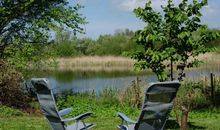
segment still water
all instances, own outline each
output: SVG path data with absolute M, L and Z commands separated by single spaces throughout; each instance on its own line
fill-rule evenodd
M 137 80 L 137 76 L 140 80 L 140 85 L 145 87 L 148 83 L 157 81 L 156 75 L 152 73 L 148 72 L 139 73 L 131 72 L 86 72 L 78 71 L 74 72 L 70 71 L 65 71 L 67 72 L 36 72 L 32 73 L 31 77 L 49 78 L 49 79 L 51 83 L 54 87 L 54 92 L 71 92 L 75 93 L 82 92 L 90 92 L 94 91 L 94 92 L 98 93 L 104 90 L 105 89 L 114 89 L 119 90 L 124 89 L 132 85 L 132 81 Z M 197 80 L 205 77 L 209 77 L 211 72 L 212 73 L 216 74 L 214 75 L 220 76 L 220 70 L 218 69 L 192 69 L 194 70 L 190 70 L 186 71 L 186 76 L 188 80 Z

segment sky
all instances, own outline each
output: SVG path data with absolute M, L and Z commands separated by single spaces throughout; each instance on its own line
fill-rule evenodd
M 84 7 L 80 12 L 84 17 L 85 15 L 87 22 L 88 20 L 88 24 L 82 26 L 85 30 L 86 34 L 80 35 L 78 36 L 81 37 L 85 37 L 89 38 L 96 39 L 101 35 L 110 34 L 114 34 L 115 31 L 119 29 L 125 29 L 127 28 L 134 31 L 140 29 L 141 29 L 147 24 L 139 20 L 132 11 L 136 8 L 139 7 L 144 7 L 145 3 L 149 0 L 70 0 L 70 4 L 75 4 L 77 3 L 83 5 Z M 203 8 L 202 11 L 203 16 L 201 20 L 202 20 L 202 23 L 207 24 L 209 28 L 220 28 L 220 0 L 208 0 L 209 4 L 209 5 Z M 152 5 L 155 10 L 161 12 L 161 5 L 162 5 L 166 4 L 166 0 L 152 0 Z M 175 0 L 175 4 L 179 4 L 178 3 L 180 0 Z

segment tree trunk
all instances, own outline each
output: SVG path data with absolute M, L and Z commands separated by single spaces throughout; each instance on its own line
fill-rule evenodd
M 188 128 L 187 124 L 188 120 L 188 115 L 189 111 L 188 110 L 184 110 L 182 111 L 181 124 L 181 130 L 187 130 Z

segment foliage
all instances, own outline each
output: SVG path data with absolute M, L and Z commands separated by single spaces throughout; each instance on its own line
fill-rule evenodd
M 182 84 L 179 91 L 178 92 L 175 100 L 174 109 L 176 116 L 177 121 L 180 126 L 184 124 L 180 123 L 184 120 L 183 117 L 185 116 L 190 118 L 190 119 L 195 117 L 191 116 L 194 114 L 192 113 L 188 113 L 191 112 L 194 110 L 198 110 L 208 108 L 215 105 L 215 106 L 219 106 L 220 105 L 218 101 L 220 93 L 219 78 L 216 77 L 215 80 L 215 102 L 212 101 L 211 94 L 211 90 L 210 81 L 206 79 L 204 80 L 200 80 L 196 82 L 192 81 L 186 81 L 183 83 Z M 188 121 L 186 118 L 186 122 Z M 204 116 L 206 115 L 201 115 Z
M 65 42 L 63 43 L 59 43 L 51 46 L 53 47 L 49 49 L 51 49 L 50 52 L 54 52 L 55 56 L 62 57 L 70 57 L 74 56 L 79 55 L 80 52 L 78 52 L 75 45 L 73 44 L 75 43 L 69 43 Z
M 207 0 L 202 0 L 200 3 L 196 0 L 189 4 L 189 0 L 184 0 L 177 6 L 173 5 L 173 0 L 168 0 L 168 4 L 163 7 L 162 6 L 163 12 L 162 14 L 158 12 L 154 11 L 151 5 L 151 1 L 147 2 L 144 8 L 138 8 L 134 10 L 134 13 L 143 21 L 147 23 L 147 26 L 142 30 L 138 30 L 135 34 L 135 39 L 138 44 L 142 45 L 142 49 L 137 50 L 136 52 L 131 54 L 132 58 L 138 60 L 135 64 L 135 68 L 139 70 L 150 68 L 157 76 L 159 80 L 167 80 L 170 75 L 173 81 L 173 64 L 183 65 L 182 70 L 186 67 L 192 67 L 197 66 L 202 62 L 195 58 L 200 54 L 212 51 L 214 49 L 205 47 L 205 44 L 219 37 L 218 33 L 207 31 L 207 26 L 200 24 L 201 10 L 203 6 L 207 5 Z M 202 32 L 196 35 L 199 35 L 195 38 L 194 33 L 198 31 Z M 170 61 L 169 66 L 166 61 Z M 168 67 L 171 67 L 170 73 Z M 180 75 L 181 78 L 184 75 Z M 192 59 L 194 60 L 189 60 L 189 58 Z
M 134 35 L 133 31 L 129 30 L 130 29 L 126 29 L 124 30 L 116 30 L 115 34 L 111 35 L 102 35 L 96 40 L 95 40 L 88 38 L 80 38 L 82 39 L 77 38 L 69 32 L 67 31 L 60 30 L 59 33 L 56 33 L 56 37 L 55 44 L 49 45 L 50 49 L 50 51 L 55 52 L 56 56 L 61 57 L 79 56 L 84 55 L 100 55 L 98 56 L 109 55 L 120 56 L 124 54 L 126 52 L 134 50 L 138 48 L 138 45 L 133 41 L 132 36 Z
M 142 104 L 143 97 L 143 93 L 141 92 L 143 92 L 142 88 L 143 89 L 140 85 L 140 81 L 142 81 L 138 78 L 140 77 L 137 77 L 136 80 L 133 80 L 131 86 L 126 89 L 125 91 L 120 94 L 122 96 L 119 96 L 120 102 L 127 104 L 130 106 L 134 107 L 141 108 Z
M 20 83 L 22 82 L 22 78 L 21 74 L 16 71 L 15 69 L 10 67 L 6 64 L 1 64 L 0 67 L 0 98 L 0 105 L 4 105 L 13 107 L 23 109 L 23 110 L 29 107 L 29 103 L 33 100 L 25 93 L 24 94 L 24 89 L 23 91 L 22 86 Z
M 220 45 L 220 37 L 218 37 L 218 38 L 205 44 L 207 47 L 219 47 Z M 219 33 L 220 35 L 220 30 L 214 29 L 209 29 L 211 30 L 207 30 L 211 33 Z
M 96 40 L 88 38 L 76 38 L 70 31 L 66 31 L 65 29 L 60 28 L 58 32 L 56 33 L 54 42 L 50 44 L 45 46 L 46 49 L 43 49 L 47 52 L 55 54 L 51 56 L 58 57 L 73 57 L 85 55 L 93 56 L 96 55 L 103 56 L 103 55 L 124 56 L 128 56 L 129 52 L 135 52 L 135 50 L 141 50 L 142 46 L 136 43 L 135 42 L 133 38 L 134 34 L 134 32 L 128 29 L 122 30 L 116 30 L 114 34 L 112 35 L 102 35 L 97 39 Z M 219 44 L 210 42 L 205 44 L 205 46 L 211 47 L 215 47 Z M 201 31 L 199 31 L 194 34 L 196 38 L 198 37 Z M 208 30 L 212 32 L 214 30 Z M 210 46 L 209 44 L 214 44 Z
M 114 36 L 108 35 L 100 36 L 98 40 L 97 41 L 98 46 L 97 49 L 96 54 L 99 55 L 122 55 L 124 51 L 125 52 L 134 50 L 136 47 L 135 43 L 132 41 L 131 37 L 133 34 L 132 32 L 128 34 L 127 34 L 124 32 L 118 32 L 113 35 Z
M 63 27 L 71 30 L 75 33 L 84 31 L 80 26 L 82 24 L 86 24 L 85 19 L 82 15 L 78 13 L 82 6 L 78 5 L 70 5 L 67 0 L 54 0 L 50 1 L 44 0 L 29 0 L 19 1 L 1 0 L 0 3 L 0 43 L 1 47 L 4 47 L 18 39 L 19 41 L 27 43 L 44 43 L 48 42 L 48 39 L 50 35 L 51 31 L 56 31 L 58 27 Z
M 36 69 L 40 67 L 42 64 L 45 65 L 52 65 L 56 62 L 53 62 L 53 58 L 52 58 L 54 54 L 52 52 L 48 51 L 47 52 L 48 48 L 46 45 L 44 48 L 43 44 L 34 44 L 16 42 L 16 43 L 10 45 L 5 48 L 4 53 L 4 57 L 10 65 L 11 65 L 24 74 L 26 70 L 32 68 Z M 52 60 L 49 60 L 50 59 Z
M 202 108 L 207 106 L 210 105 L 210 102 L 208 98 L 208 95 L 205 94 L 203 89 L 203 85 L 201 81 L 199 82 L 194 83 L 192 82 L 187 82 L 183 83 L 178 92 L 177 96 L 175 100 L 175 106 L 177 107 L 181 107 L 178 109 L 183 109 L 191 111 L 192 109 L 197 108 Z
M 15 109 L 5 106 L 0 105 L 0 117 L 4 117 L 15 116 L 21 116 L 25 114 L 19 110 Z
M 220 53 L 220 38 L 217 38 L 217 39 L 210 42 L 206 44 L 206 46 L 212 48 L 212 47 L 216 48 L 216 52 L 219 53 Z M 214 29 L 208 31 L 212 32 L 216 32 L 220 34 L 220 30 Z
M 68 30 L 72 30 L 74 34 L 78 32 L 82 33 L 83 29 L 79 26 L 82 24 L 85 24 L 85 18 L 77 12 L 83 7 L 79 5 L 70 5 L 67 0 L 59 0 L 47 1 L 43 0 L 19 1 L 12 1 L 4 0 L 0 2 L 0 56 L 5 58 L 9 64 L 14 66 L 20 71 L 31 67 L 35 68 L 40 66 L 43 64 L 49 64 L 54 63 L 50 56 L 53 53 L 48 53 L 48 46 L 44 47 L 45 43 L 50 43 L 49 37 L 52 32 L 59 32 L 60 28 Z
M 58 103 L 58 108 L 61 109 L 69 107 L 73 107 L 74 113 L 73 111 L 72 116 L 76 116 L 77 115 L 85 112 L 90 111 L 94 112 L 93 117 L 97 117 L 102 118 L 111 117 L 116 114 L 116 112 L 120 111 L 125 113 L 132 117 L 136 116 L 139 113 L 137 108 L 133 107 L 131 107 L 125 102 L 120 102 L 120 101 L 117 95 L 117 92 L 112 90 L 105 90 L 98 96 L 97 97 L 94 93 L 92 94 L 87 93 L 81 94 L 62 96 L 61 95 L 57 97 Z

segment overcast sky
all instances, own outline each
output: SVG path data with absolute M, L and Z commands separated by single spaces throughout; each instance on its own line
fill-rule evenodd
M 80 12 L 86 17 L 86 19 L 89 23 L 83 26 L 86 32 L 86 34 L 82 36 L 79 37 L 86 37 L 95 39 L 99 37 L 99 35 L 109 34 L 113 34 L 117 29 L 124 29 L 129 28 L 127 29 L 135 30 L 143 28 L 146 24 L 141 21 L 133 14 L 132 10 L 135 8 L 140 7 L 138 6 L 143 7 L 148 0 L 71 0 L 70 4 L 78 3 L 85 6 Z M 220 0 L 207 0 L 209 1 L 209 5 L 208 6 L 203 8 L 202 11 L 203 15 L 202 20 L 203 23 L 208 25 L 210 29 L 211 28 L 220 28 Z M 155 10 L 160 11 L 162 11 L 161 10 L 160 6 L 165 4 L 167 2 L 164 0 L 153 0 L 153 1 L 152 5 Z M 176 5 L 180 0 L 175 0 Z

